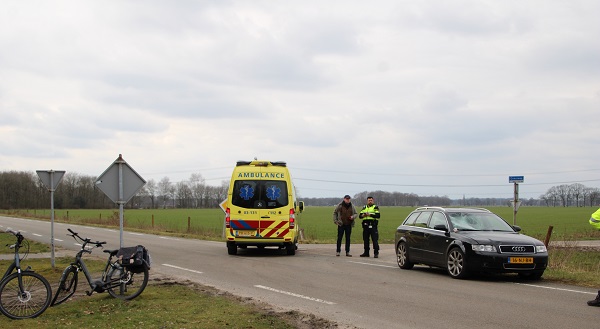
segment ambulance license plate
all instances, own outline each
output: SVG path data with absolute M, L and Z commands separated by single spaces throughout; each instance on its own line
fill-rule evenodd
M 256 236 L 256 231 L 254 230 L 238 230 L 237 232 L 239 237 L 252 237 Z
M 533 262 L 533 258 L 531 257 L 509 257 L 508 261 L 509 263 L 518 264 L 532 264 Z

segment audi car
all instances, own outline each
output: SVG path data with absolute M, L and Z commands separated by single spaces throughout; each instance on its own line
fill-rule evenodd
M 541 241 L 520 233 L 521 228 L 507 223 L 504 219 L 486 209 L 475 208 L 420 207 L 410 213 L 397 230 L 395 234 L 395 243 L 398 266 L 402 269 L 411 269 L 416 263 L 445 269 L 452 278 L 463 279 L 474 273 L 488 272 L 493 273 L 517 273 L 520 277 L 536 280 L 541 279 L 548 264 L 548 254 L 546 246 Z

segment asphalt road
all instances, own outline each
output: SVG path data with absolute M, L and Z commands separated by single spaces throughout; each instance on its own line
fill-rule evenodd
M 503 328 L 593 328 L 599 326 L 600 308 L 586 306 L 586 301 L 595 298 L 596 289 L 549 283 L 542 281 L 521 281 L 514 276 L 494 276 L 460 280 L 451 279 L 444 271 L 416 265 L 413 270 L 402 270 L 397 267 L 393 245 L 383 245 L 379 259 L 357 257 L 362 251 L 360 245 L 352 245 L 352 257 L 336 257 L 334 245 L 300 245 L 296 256 L 286 256 L 283 250 L 250 248 L 234 256 L 227 255 L 226 243 L 124 232 L 124 246 L 143 244 L 151 252 L 153 263 L 151 271 L 193 281 L 270 304 L 281 310 L 296 310 L 339 322 L 340 328 Z M 119 247 L 119 230 L 54 223 L 55 246 L 75 250 L 79 248 L 70 237 L 66 236 L 68 227 L 85 237 L 108 242 L 107 249 L 114 249 Z M 50 223 L 41 221 L 0 217 L 0 230 L 20 230 L 29 239 L 50 243 Z

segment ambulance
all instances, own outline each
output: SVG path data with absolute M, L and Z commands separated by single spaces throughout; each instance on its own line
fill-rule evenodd
M 289 171 L 285 162 L 273 162 L 261 160 L 252 161 L 238 161 L 233 171 L 228 191 L 225 220 L 225 233 L 228 255 L 236 255 L 239 248 L 246 248 L 251 245 L 260 248 L 275 246 L 286 251 L 287 255 L 295 255 L 299 239 L 298 215 L 302 212 L 305 204 L 296 200 L 296 192 Z

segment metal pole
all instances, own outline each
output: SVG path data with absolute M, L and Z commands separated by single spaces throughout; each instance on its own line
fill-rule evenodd
M 54 187 L 53 189 L 54 183 L 54 171 L 50 169 L 50 186 L 51 208 L 51 267 L 54 268 L 55 266 L 55 254 L 54 233 Z
M 123 243 L 123 208 L 124 199 L 123 180 L 123 160 L 121 154 L 119 154 L 118 163 L 118 168 L 119 190 L 119 201 L 118 199 L 119 207 L 120 230 L 120 248 L 122 248 L 124 244 Z
M 515 198 L 513 202 L 513 225 L 517 225 L 517 212 L 518 206 L 517 202 L 519 202 L 519 184 L 517 183 L 515 183 L 515 190 L 514 194 Z

